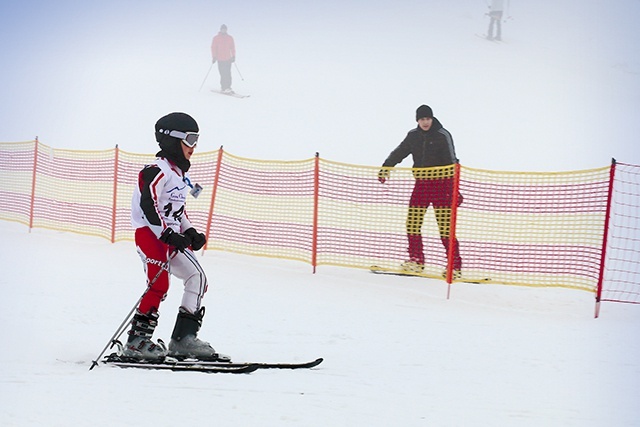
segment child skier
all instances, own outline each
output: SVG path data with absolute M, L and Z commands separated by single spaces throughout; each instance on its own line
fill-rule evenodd
M 197 337 L 205 311 L 201 304 L 207 288 L 207 278 L 193 251 L 201 249 L 206 243 L 205 235 L 197 231 L 190 222 L 185 211 L 185 202 L 191 186 L 188 173 L 191 157 L 197 144 L 199 128 L 195 120 L 185 113 L 171 113 L 159 119 L 155 126 L 155 135 L 160 147 L 156 160 L 142 169 L 139 174 L 132 201 L 132 224 L 135 229 L 135 242 L 147 276 L 147 284 L 152 284 L 142 298 L 132 321 L 127 343 L 124 347 L 124 356 L 138 359 L 153 360 L 162 359 L 167 355 L 180 358 L 191 357 L 202 359 L 214 359 L 218 356 L 211 346 Z M 184 294 L 168 349 L 155 343 L 151 339 L 159 317 L 159 306 L 169 288 L 170 273 L 184 281 Z

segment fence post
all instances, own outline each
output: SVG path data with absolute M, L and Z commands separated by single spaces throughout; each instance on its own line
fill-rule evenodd
M 115 242 L 116 223 L 117 215 L 116 216 L 117 208 L 117 195 L 118 177 L 119 153 L 119 149 L 118 144 L 115 145 L 114 162 L 114 174 L 113 193 L 112 212 L 111 235 L 111 243 Z
M 38 136 L 36 136 L 35 139 L 34 157 L 33 164 L 32 180 L 31 197 L 30 203 L 29 224 L 29 233 L 33 227 L 33 223 L 35 200 L 36 182 L 38 161 L 39 143 Z
M 314 201 L 313 214 L 312 237 L 312 248 L 311 261 L 313 268 L 313 273 L 316 274 L 317 260 L 318 232 L 318 223 L 319 201 L 319 154 L 320 153 L 316 152 L 314 164 Z
M 451 213 L 449 235 L 449 243 L 447 253 L 447 258 L 446 281 L 448 285 L 447 288 L 447 299 L 450 299 L 450 294 L 453 271 L 453 256 L 455 249 L 456 234 L 457 212 L 459 193 L 460 169 L 460 164 L 455 162 L 454 169 L 453 184 L 451 204 Z
M 609 184 L 605 217 L 603 234 L 603 238 L 601 254 L 600 267 L 596 295 L 595 318 L 599 317 L 600 306 L 604 276 L 606 256 L 606 251 L 608 238 L 608 234 L 611 210 L 613 191 L 615 177 L 616 161 L 613 157 L 610 170 Z
M 202 250 L 207 250 L 210 239 L 210 230 L 212 222 L 212 218 L 218 186 L 221 167 L 223 155 L 223 146 L 221 146 L 218 152 L 215 174 L 214 179 L 211 199 L 207 224 L 205 233 L 206 237 L 206 242 Z

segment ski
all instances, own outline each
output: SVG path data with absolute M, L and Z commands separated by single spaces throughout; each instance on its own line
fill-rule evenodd
M 152 370 L 168 370 L 176 372 L 193 372 L 216 373 L 244 374 L 253 372 L 259 368 L 257 366 L 249 364 L 232 367 L 208 366 L 197 362 L 189 363 L 174 363 L 165 361 L 161 362 L 144 362 L 108 361 L 103 361 L 103 363 L 109 366 L 115 366 L 121 368 L 132 368 Z
M 322 357 L 314 360 L 305 362 L 295 363 L 281 363 L 259 362 L 213 362 L 192 360 L 194 361 L 186 360 L 181 362 L 177 362 L 178 364 L 185 363 L 196 363 L 203 366 L 216 367 L 221 367 L 240 368 L 244 366 L 252 366 L 258 369 L 309 369 L 317 366 L 324 361 Z
M 239 98 L 246 98 L 251 96 L 249 95 L 244 95 L 234 92 L 223 92 L 219 90 L 212 89 L 211 91 L 214 93 L 215 93 L 232 97 Z
M 104 358 L 102 362 L 108 365 L 112 365 L 120 367 L 129 367 L 153 369 L 186 370 L 220 373 L 226 372 L 235 373 L 245 373 L 252 372 L 258 369 L 308 369 L 317 366 L 323 362 L 323 358 L 318 358 L 310 361 L 294 363 L 248 362 L 232 362 L 228 356 L 219 354 L 216 360 L 207 360 L 184 358 L 176 358 L 168 356 L 158 361 L 143 361 L 130 357 L 122 356 L 122 344 L 117 340 L 113 345 L 118 347 L 118 352 L 112 353 Z
M 140 361 L 130 358 L 118 356 L 114 353 L 103 360 L 104 364 L 122 367 L 147 367 L 150 369 L 193 370 L 201 370 L 205 371 L 209 369 L 216 373 L 216 368 L 223 372 L 231 372 L 238 373 L 252 372 L 258 369 L 309 369 L 317 366 L 324 361 L 322 357 L 311 361 L 295 363 L 251 362 L 235 362 L 211 361 L 192 359 L 179 360 L 169 357 L 157 362 L 149 361 Z
M 382 268 L 377 266 L 371 266 L 370 271 L 375 274 L 386 275 L 400 276 L 407 277 L 429 277 L 421 273 L 407 272 Z M 473 279 L 463 277 L 454 280 L 457 282 L 461 282 L 475 284 L 486 283 L 492 280 L 489 278 L 482 278 L 478 279 L 474 278 Z
M 499 40 L 494 38 L 495 39 L 491 39 L 487 38 L 487 35 L 481 35 L 476 33 L 475 35 L 480 38 L 490 42 L 493 42 L 498 44 L 503 43 L 505 43 L 504 40 L 500 39 Z

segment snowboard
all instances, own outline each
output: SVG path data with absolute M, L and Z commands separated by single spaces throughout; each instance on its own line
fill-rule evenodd
M 409 277 L 426 277 L 419 273 L 407 272 L 395 270 L 384 269 L 375 265 L 370 267 L 370 271 L 375 274 L 387 275 Z M 485 283 L 490 282 L 490 278 L 468 278 L 462 277 L 454 280 L 457 282 L 461 282 L 475 284 Z

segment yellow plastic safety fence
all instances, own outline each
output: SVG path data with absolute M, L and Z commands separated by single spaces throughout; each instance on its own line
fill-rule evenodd
M 133 230 L 131 226 L 131 201 L 134 189 L 137 184 L 138 174 L 144 166 L 154 160 L 155 156 L 130 153 L 115 149 L 118 157 L 117 165 L 118 165 L 116 178 L 117 186 L 116 220 L 114 226 L 113 241 L 133 239 Z M 208 222 L 214 180 L 216 175 L 218 151 L 198 153 L 192 158 L 192 166 L 189 171 L 193 186 L 197 183 L 204 189 L 197 198 L 189 198 L 187 205 L 187 211 L 190 221 L 200 230 L 205 230 Z
M 21 222 L 31 226 L 80 233 L 110 238 L 113 213 L 114 169 L 114 150 L 96 151 L 83 151 L 55 149 L 34 141 L 24 143 L 2 144 L 0 152 L 0 176 L 2 180 L 2 196 L 5 201 L 0 214 L 1 218 Z
M 204 187 L 198 198 L 187 201 L 187 213 L 194 225 L 209 236 L 206 248 L 303 261 L 316 266 L 327 265 L 400 272 L 442 279 L 533 286 L 559 286 L 595 292 L 602 280 L 608 215 L 613 218 L 626 203 L 611 204 L 612 167 L 557 173 L 504 172 L 476 169 L 458 165 L 428 169 L 386 168 L 345 164 L 316 157 L 298 161 L 266 161 L 238 157 L 220 150 L 193 155 L 190 173 L 193 183 Z M 36 141 L 0 144 L 0 195 L 3 200 L 0 219 L 22 222 L 27 225 L 99 236 L 114 241 L 133 239 L 130 221 L 130 203 L 140 169 L 155 158 L 152 154 L 133 154 L 116 148 L 103 151 L 57 150 Z M 627 283 L 608 272 L 605 287 L 611 300 L 638 299 L 636 290 L 618 295 L 610 283 Z M 621 230 L 638 230 L 637 222 L 629 226 L 611 221 L 609 235 L 619 236 Z M 637 200 L 640 187 L 625 183 L 625 200 Z M 633 255 L 637 253 L 637 239 L 618 237 Z M 637 169 L 629 169 L 628 179 L 638 181 Z M 624 264 L 624 271 L 638 266 Z
M 394 168 L 385 173 L 385 183 L 378 182 L 379 168 L 362 167 L 322 161 L 320 171 L 320 218 L 318 255 L 319 263 L 364 268 L 375 266 L 381 270 L 401 272 L 406 269 L 405 263 L 413 261 L 412 274 L 443 278 L 449 263 L 458 272 L 454 280 L 538 286 L 558 286 L 595 291 L 598 282 L 609 181 L 609 167 L 585 171 L 558 173 L 515 173 L 490 171 L 461 167 L 458 187 L 454 188 L 453 167 L 424 169 Z M 449 235 L 455 202 L 455 238 Z
M 0 198 L 2 202 L 0 206 L 0 219 L 19 222 L 30 226 L 33 211 L 32 196 L 35 189 L 35 167 L 37 159 L 36 141 L 26 141 L 28 142 L 6 143 L 0 144 Z
M 221 159 L 215 198 L 211 215 L 211 222 L 208 230 L 209 240 L 206 248 L 223 250 L 247 254 L 290 259 L 308 262 L 312 262 L 313 246 L 314 184 L 314 159 L 299 161 L 258 161 L 234 156 L 225 152 Z M 194 165 L 202 160 L 196 159 Z
M 499 283 L 535 286 L 559 286 L 593 291 L 597 288 L 601 262 L 604 226 L 609 190 L 609 167 L 590 170 L 556 173 L 513 173 L 461 168 L 460 192 L 465 198 L 459 209 L 456 227 L 463 264 L 463 275 Z
M 425 219 L 428 206 L 425 201 L 438 201 L 437 195 L 429 194 L 431 189 L 440 189 L 442 180 L 451 183 L 453 166 L 428 170 L 413 170 L 409 168 L 380 169 L 380 167 L 359 166 L 323 160 L 320 164 L 319 221 L 318 238 L 318 264 L 342 266 L 397 272 L 404 272 L 403 263 L 411 261 L 410 247 L 415 243 L 415 254 L 424 255 L 423 259 L 414 259 L 416 266 L 411 273 L 443 279 L 442 273 L 446 266 L 446 253 L 441 239 L 448 237 L 451 208 L 440 203 L 437 207 L 441 217 L 439 230 L 437 221 Z M 416 181 L 429 183 L 423 192 L 415 191 Z M 424 253 L 419 249 L 424 245 Z
M 616 163 L 615 168 L 615 175 L 609 219 L 607 226 L 608 234 L 606 252 L 606 259 L 602 261 L 606 267 L 603 272 L 604 277 L 603 284 L 599 297 L 603 301 L 633 303 L 640 304 L 640 166 L 622 163 Z

